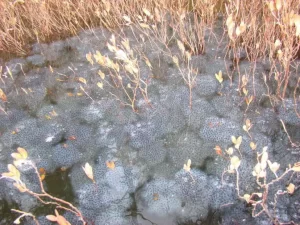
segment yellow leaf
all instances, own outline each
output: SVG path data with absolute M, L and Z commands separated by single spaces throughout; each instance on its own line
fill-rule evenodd
M 248 97 L 246 97 L 246 103 L 249 107 L 250 104 L 253 100 L 253 96 L 252 95 Z
M 150 17 L 152 17 L 152 16 L 148 9 L 144 8 L 142 9 L 145 14 Z
M 116 46 L 116 42 L 115 35 L 113 33 L 110 39 L 110 42 L 115 46 Z
M 249 203 L 251 196 L 248 194 L 244 194 L 243 198 L 245 199 L 247 203 Z
M 52 215 L 48 215 L 46 216 L 47 220 L 54 222 L 58 221 L 57 220 L 56 216 Z
M 238 36 L 245 32 L 246 28 L 246 24 L 242 21 L 238 27 L 236 29 L 236 35 Z
M 283 56 L 283 53 L 281 49 L 280 48 L 277 52 L 277 56 L 279 60 L 281 60 Z
M 173 56 L 172 59 L 174 63 L 178 68 L 179 66 L 179 61 L 177 57 L 175 56 Z
M 93 170 L 91 166 L 90 167 L 89 163 L 86 163 L 84 167 L 82 167 L 85 173 L 89 179 L 90 179 L 95 183 L 93 175 Z
M 292 183 L 291 183 L 286 187 L 288 188 L 286 188 L 288 193 L 291 194 L 293 194 L 295 190 L 295 185 Z
M 274 1 L 268 1 L 267 4 L 269 8 L 269 9 L 272 13 L 275 9 L 275 6 Z
M 49 65 L 49 69 L 52 74 L 54 71 L 52 67 L 50 66 L 52 65 Z
M 280 165 L 281 164 L 276 163 L 278 162 L 271 163 L 271 161 L 269 160 L 267 161 L 270 169 L 275 175 L 277 173 L 275 172 L 279 169 Z
M 117 50 L 119 51 L 116 51 L 115 55 L 117 56 L 114 58 L 124 61 L 129 61 L 129 60 L 126 53 L 122 50 Z
M 191 168 L 190 169 L 191 163 L 191 159 L 188 159 L 187 163 L 186 165 L 185 163 L 183 168 L 186 172 L 190 172 Z
M 14 177 L 14 173 L 10 172 L 5 172 L 1 174 L 2 177 L 13 178 Z
M 22 159 L 26 159 L 28 157 L 28 153 L 27 152 L 24 148 L 18 147 L 17 150 L 22 157 Z
M 281 46 L 281 41 L 278 39 L 277 38 L 274 44 L 275 48 L 277 48 Z
M 15 158 L 13 159 L 18 160 L 22 159 L 22 155 L 18 153 L 13 153 L 11 154 L 12 158 Z
M 145 59 L 144 59 L 147 66 L 151 69 L 152 69 L 152 66 L 148 58 L 146 56 Z
M 240 145 L 242 142 L 242 136 L 239 136 L 236 140 L 236 137 L 232 136 L 231 139 L 233 143 L 234 144 L 236 149 L 239 149 Z
M 39 173 L 41 181 L 43 181 L 45 179 L 46 175 L 46 170 L 43 168 L 39 168 Z
M 257 146 L 254 142 L 250 142 L 250 146 L 252 150 L 255 150 Z
M 103 89 L 103 83 L 102 82 L 98 82 L 97 85 L 99 88 Z
M 94 61 L 93 61 L 91 52 L 90 51 L 87 55 L 86 53 L 86 59 L 87 59 L 89 63 L 93 65 L 94 63 Z
M 10 164 L 8 164 L 8 169 L 10 173 L 8 173 L 13 175 L 11 176 L 10 177 L 17 180 L 20 180 L 20 173 L 14 165 Z
M 118 49 L 114 46 L 108 43 L 107 42 L 107 46 L 109 50 L 109 51 L 114 52 L 118 51 L 116 50 Z
M 248 95 L 248 91 L 244 86 L 242 90 L 244 95 L 247 96 Z
M 277 10 L 280 11 L 281 7 L 282 9 L 282 4 L 281 0 L 275 0 L 276 4 L 275 5 Z
M 79 77 L 78 80 L 82 83 L 86 84 L 87 83 L 85 78 L 81 77 Z
M 105 78 L 105 74 L 103 72 L 99 70 L 98 73 L 98 74 L 101 78 L 102 79 L 104 80 Z
M 221 70 L 217 73 L 219 74 L 215 74 L 216 79 L 220 82 L 218 83 L 222 83 L 223 82 L 222 71 Z
M 124 46 L 122 47 L 126 47 L 125 48 L 129 53 L 131 49 L 130 50 L 129 40 L 127 39 L 123 40 L 125 41 L 121 41 L 121 44 Z
M 0 89 L 0 99 L 5 102 L 7 101 L 7 97 L 1 88 Z
M 231 148 L 227 148 L 229 149 L 227 150 L 226 151 L 228 155 L 232 155 L 233 153 L 233 148 L 229 147 Z
M 131 21 L 130 17 L 129 17 L 125 15 L 124 14 L 123 18 L 126 22 L 131 23 Z
M 115 165 L 114 161 L 106 161 L 106 164 L 107 168 L 112 169 L 112 170 L 115 169 Z
M 300 162 L 297 162 L 297 164 L 296 162 L 292 168 L 292 170 L 296 172 L 300 172 Z
M 139 24 L 142 28 L 149 29 L 150 28 L 148 24 L 143 23 L 139 23 Z
M 184 54 L 185 50 L 185 48 L 183 44 L 180 40 L 177 39 L 177 44 L 182 54 Z
M 20 222 L 20 218 L 17 218 L 16 221 L 15 219 L 13 223 L 16 224 L 20 224 L 21 220 Z
M 232 158 L 231 156 L 230 163 L 231 163 L 230 167 L 231 171 L 232 169 L 236 169 L 237 170 L 240 165 L 240 160 L 237 156 L 233 156 Z

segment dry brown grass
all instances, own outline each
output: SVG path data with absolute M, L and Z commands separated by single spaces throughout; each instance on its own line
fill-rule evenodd
M 95 27 L 102 26 L 111 29 L 118 27 L 124 24 L 122 17 L 124 15 L 133 16 L 141 14 L 143 7 L 153 12 L 155 8 L 160 10 L 165 10 L 174 15 L 178 13 L 179 17 L 183 12 L 193 11 L 205 18 L 206 22 L 212 23 L 215 11 L 214 6 L 220 1 L 216 0 L 212 1 L 206 1 L 209 3 L 194 4 L 193 1 L 181 0 L 176 1 L 168 0 L 163 1 L 153 0 L 145 0 L 147 1 L 135 0 L 131 1 L 125 0 L 91 0 L 87 1 L 77 0 L 17 0 L 13 1 L 9 0 L 3 0 L 0 4 L 1 11 L 0 12 L 0 50 L 6 52 L 12 52 L 23 56 L 28 50 L 29 44 L 36 41 L 47 42 L 63 38 L 68 36 L 75 35 L 82 29 L 91 29 Z
M 268 0 L 264 1 L 256 0 L 243 1 L 239 0 L 205 0 L 201 1 L 191 0 L 110 0 L 91 0 L 87 1 L 79 0 L 3 0 L 0 4 L 0 53 L 13 53 L 19 55 L 26 55 L 30 48 L 30 44 L 36 42 L 48 42 L 65 38 L 76 34 L 83 29 L 91 29 L 101 26 L 111 30 L 121 27 L 129 23 L 124 19 L 124 15 L 130 18 L 133 26 L 145 33 L 145 25 L 151 25 L 147 32 L 151 31 L 151 36 L 167 46 L 170 40 L 166 32 L 170 27 L 177 32 L 176 38 L 180 40 L 191 54 L 201 54 L 205 48 L 204 33 L 205 26 L 212 28 L 219 12 L 224 16 L 224 28 L 226 36 L 229 36 L 228 49 L 235 56 L 239 55 L 241 51 L 245 51 L 248 59 L 255 63 L 261 57 L 267 58 L 271 63 L 270 73 L 266 75 L 266 80 L 278 84 L 273 94 L 280 98 L 284 98 L 290 81 L 290 66 L 299 55 L 300 44 L 299 40 L 300 32 L 300 5 L 298 0 Z M 145 9 L 152 15 L 150 16 L 145 13 Z

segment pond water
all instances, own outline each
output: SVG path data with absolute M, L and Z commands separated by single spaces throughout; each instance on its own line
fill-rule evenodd
M 208 37 L 203 55 L 191 55 L 190 68 L 181 60 L 179 69 L 161 44 L 152 40 L 136 40 L 141 38 L 132 34 L 130 29 L 124 28 L 116 38 L 117 46 L 127 37 L 137 62 L 140 86 L 133 92 L 136 82 L 131 80 L 122 66 L 119 73 L 123 80 L 114 74 L 115 70 L 102 66 L 93 58 L 93 66 L 86 55 L 97 51 L 115 61 L 117 56 L 106 47 L 113 34 L 104 29 L 82 32 L 76 37 L 48 44 L 35 44 L 29 57 L 10 60 L 6 65 L 10 70 L 13 78 L 4 69 L 0 86 L 7 96 L 7 102 L 1 104 L 0 132 L 0 173 L 7 171 L 7 164 L 12 162 L 11 154 L 19 147 L 26 149 L 30 160 L 46 171 L 45 188 L 53 195 L 71 202 L 79 208 L 88 224 L 102 225 L 107 224 L 157 224 L 161 225 L 176 224 L 273 224 L 264 213 L 254 219 L 251 215 L 252 206 L 238 197 L 236 173 L 223 173 L 231 164 L 230 157 L 235 156 L 240 159 L 238 184 L 240 196 L 260 191 L 251 172 L 257 163 L 257 154 L 267 145 L 270 162 L 278 162 L 281 166 L 277 173 L 282 174 L 286 168 L 299 160 L 299 149 L 291 146 L 286 131 L 295 142 L 300 140 L 300 120 L 294 111 L 295 107 L 293 98 L 286 98 L 284 107 L 280 105 L 272 106 L 267 95 L 268 91 L 261 75 L 269 70 L 268 63 L 256 62 L 256 66 L 245 60 L 241 60 L 239 67 L 242 74 L 249 74 L 248 96 L 256 96 L 248 106 L 245 96 L 238 91 L 240 79 L 232 59 L 225 59 L 224 43 Z M 53 224 L 45 219 L 45 215 L 54 214 L 54 207 L 45 207 L 28 194 L 20 193 L 8 179 L 0 179 L 1 214 L 0 224 L 10 224 L 18 215 L 9 213 L 9 208 L 16 208 L 36 215 L 41 224 Z M 292 194 L 277 195 L 277 207 L 274 207 L 274 197 L 278 190 L 284 191 L 287 184 L 292 183 L 299 187 L 299 174 L 290 174 L 270 188 L 267 199 L 270 210 L 282 222 L 300 222 L 299 188 Z M 37 190 L 35 175 L 21 169 L 21 177 L 28 187 Z M 243 137 L 239 147 L 233 150 L 233 155 L 228 155 L 225 150 L 234 146 L 231 136 Z M 87 162 L 92 166 L 95 184 L 88 178 L 82 168 Z M 72 224 L 82 224 L 74 214 L 58 210 Z M 191 97 L 189 87 L 183 80 L 189 75 L 196 74 Z M 247 132 L 242 128 L 248 118 L 253 126 Z M 179 58 L 180 53 L 175 42 L 169 46 Z M 224 82 L 219 82 L 214 75 L 222 71 Z M 23 224 L 34 224 L 29 216 L 21 220 Z M 127 104 L 131 105 L 134 98 L 135 112 Z M 251 141 L 257 145 L 254 151 L 250 146 Z M 269 171 L 268 179 L 275 179 L 274 175 Z M 150 68 L 142 56 L 146 57 L 151 64 Z M 222 152 L 216 150 L 216 146 L 220 146 Z M 105 74 L 104 80 L 99 70 Z M 191 160 L 190 171 L 187 164 Z M 227 76 L 232 76 L 232 82 Z

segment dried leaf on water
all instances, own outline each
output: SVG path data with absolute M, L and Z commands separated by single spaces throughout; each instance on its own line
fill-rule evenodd
M 186 165 L 185 163 L 183 168 L 186 172 L 190 172 L 191 168 L 190 169 L 191 163 L 191 159 L 188 159 L 187 163 Z
M 93 175 L 93 170 L 89 163 L 86 163 L 84 167 L 82 167 L 85 173 L 89 179 L 90 179 L 95 183 Z
M 1 88 L 0 89 L 0 99 L 5 102 L 7 101 L 7 97 Z
M 112 169 L 112 170 L 115 169 L 115 165 L 114 161 L 106 161 L 106 164 L 107 168 Z

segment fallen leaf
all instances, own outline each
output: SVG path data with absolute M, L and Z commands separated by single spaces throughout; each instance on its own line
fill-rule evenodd
M 250 104 L 253 100 L 253 96 L 252 95 L 248 97 L 247 96 L 245 100 L 247 105 L 249 106 Z
M 101 71 L 99 69 L 98 74 L 101 78 L 103 81 L 105 78 L 105 74 Z
M 179 66 L 179 61 L 177 56 L 173 56 L 172 59 L 174 63 L 178 68 Z
M 114 170 L 115 169 L 115 165 L 114 161 L 106 161 L 106 164 L 107 168 Z
M 244 194 L 243 198 L 245 199 L 248 204 L 250 201 L 251 196 L 248 194 Z
M 94 61 L 93 61 L 91 52 L 90 51 L 87 55 L 86 53 L 86 58 L 91 65 L 95 64 L 94 63 Z
M 292 168 L 292 170 L 296 172 L 300 172 L 300 162 L 297 162 L 297 164 L 296 162 Z
M 103 89 L 103 83 L 102 82 L 98 82 L 97 85 L 99 88 Z
M 244 95 L 247 96 L 248 95 L 248 91 L 244 86 L 242 90 Z
M 86 84 L 87 83 L 85 78 L 81 77 L 79 77 L 78 80 L 79 81 L 82 83 Z
M 50 221 L 59 223 L 57 224 L 59 225 L 71 225 L 70 222 L 67 221 L 63 216 L 59 215 L 58 211 L 55 208 L 55 216 L 53 215 L 47 215 L 46 218 Z
M 41 180 L 42 182 L 46 177 L 46 172 L 45 168 L 41 167 L 40 169 L 39 167 L 39 172 Z
M 191 167 L 190 169 L 191 164 L 191 160 L 189 158 L 186 165 L 185 163 L 183 168 L 186 172 L 190 172 Z
M 0 89 L 0 99 L 5 102 L 7 101 L 7 97 L 1 88 Z
M 155 201 L 159 200 L 159 194 L 158 193 L 154 193 L 153 196 L 153 200 Z
M 291 183 L 286 187 L 288 188 L 286 188 L 288 193 L 291 194 L 293 194 L 295 190 L 295 185 L 292 183 Z
M 257 145 L 253 142 L 250 142 L 250 146 L 252 150 L 256 150 Z
M 85 173 L 89 179 L 90 179 L 95 183 L 93 175 L 93 170 L 89 163 L 86 163 L 84 167 L 82 167 Z
M 77 139 L 76 136 L 72 135 L 73 136 L 69 136 L 68 139 L 69 140 L 76 140 Z
M 214 150 L 215 150 L 217 155 L 222 155 L 222 151 L 220 146 L 216 145 L 218 146 L 215 146 Z
M 216 79 L 220 82 L 218 83 L 222 83 L 223 82 L 222 71 L 221 70 L 217 73 L 219 74 L 215 74 Z

